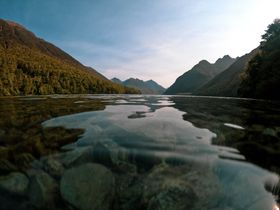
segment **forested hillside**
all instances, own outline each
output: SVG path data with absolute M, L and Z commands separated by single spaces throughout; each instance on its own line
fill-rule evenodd
M 140 93 L 137 90 L 119 85 L 112 82 L 91 68 L 84 66 L 72 57 L 53 45 L 43 40 L 38 38 L 31 32 L 27 30 L 22 26 L 16 23 L 0 19 L 0 95 L 27 95 L 48 94 L 89 93 Z

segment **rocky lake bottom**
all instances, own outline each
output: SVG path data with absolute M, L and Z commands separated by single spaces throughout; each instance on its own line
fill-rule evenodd
M 39 209 L 70 210 L 143 210 L 203 210 L 278 210 L 280 190 L 279 176 L 280 172 L 280 102 L 243 99 L 185 96 L 114 95 L 52 95 L 50 96 L 16 97 L 0 97 L 0 209 L 35 210 Z

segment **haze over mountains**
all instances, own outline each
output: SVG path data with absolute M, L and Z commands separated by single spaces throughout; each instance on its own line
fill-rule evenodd
M 0 95 L 27 95 L 50 94 L 81 93 L 140 93 L 137 90 L 113 83 L 102 75 L 93 69 L 83 65 L 71 56 L 52 44 L 36 37 L 33 33 L 17 23 L 0 19 L 0 68 L 1 72 L 0 77 Z
M 165 94 L 178 94 L 182 93 L 186 94 L 195 92 L 197 90 L 212 79 L 217 75 L 222 72 L 237 60 L 235 58 L 231 58 L 229 55 L 225 55 L 223 58 L 219 58 L 214 64 L 209 63 L 208 61 L 204 60 L 201 61 L 190 70 L 185 73 L 178 78 L 176 79 L 175 83 L 170 86 L 166 91 Z
M 124 85 L 124 86 L 133 88 L 138 89 L 140 90 L 142 94 L 162 94 L 165 92 L 165 88 L 160 85 L 154 81 L 152 80 L 145 81 L 135 78 L 130 78 L 124 81 L 122 81 L 117 78 L 114 78 L 110 80 L 116 83 Z

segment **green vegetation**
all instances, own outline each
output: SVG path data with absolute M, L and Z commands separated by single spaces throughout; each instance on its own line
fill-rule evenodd
M 265 33 L 262 37 L 263 41 L 261 42 L 260 49 L 259 53 L 250 61 L 247 68 L 245 72 L 242 76 L 242 81 L 238 92 L 240 96 L 247 97 L 257 98 L 272 99 L 280 99 L 280 92 L 278 91 L 280 82 L 280 19 L 276 19 L 273 23 L 269 25 Z
M 0 20 L 0 95 L 4 96 L 13 95 L 34 95 L 57 94 L 72 94 L 95 93 L 108 93 L 112 94 L 125 93 L 140 93 L 139 91 L 132 88 L 125 87 L 121 85 L 115 84 L 108 80 L 97 72 L 81 64 L 69 55 L 53 45 L 37 38 L 36 36 L 18 24 Z
M 5 98 L 1 98 L 0 109 L 0 174 L 5 174 L 14 171 L 24 170 L 29 168 L 32 161 L 41 157 L 58 152 L 62 146 L 76 141 L 79 135 L 83 134 L 84 130 L 80 129 L 68 129 L 61 127 L 57 127 L 47 128 L 43 127 L 41 123 L 52 118 L 70 114 L 90 111 L 103 110 L 105 109 L 105 103 L 97 99 L 87 99 L 82 97 L 68 98 L 67 97 L 61 98 L 23 98 L 3 97 Z M 75 102 L 80 100 L 84 101 L 83 105 Z

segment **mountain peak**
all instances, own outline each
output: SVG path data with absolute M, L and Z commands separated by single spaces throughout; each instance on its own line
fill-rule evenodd
M 197 64 L 200 65 L 206 65 L 211 64 L 206 60 L 202 60 Z
M 28 34 L 29 37 L 30 35 L 35 37 L 35 35 L 30 31 L 20 24 L 9 20 L 5 20 L 0 18 L 0 32 L 1 32 L 6 35 L 8 35 L 7 34 L 11 36 L 10 38 L 15 37 L 17 33 L 14 32 L 17 31 L 21 31 L 21 33 L 25 33 Z
M 114 78 L 110 80 L 113 81 L 115 83 L 121 84 L 128 87 L 132 87 L 138 89 L 144 94 L 162 94 L 165 90 L 165 88 L 159 85 L 159 84 L 152 80 L 144 81 L 140 79 L 136 78 L 130 78 L 124 81 L 122 81 L 117 78 Z
M 230 55 L 226 55 L 221 58 L 217 59 L 217 61 L 213 64 L 217 67 L 215 68 L 221 69 L 225 69 L 227 68 L 236 61 L 236 59 L 229 56 Z
M 121 81 L 121 80 L 115 77 L 110 80 L 117 80 Z
M 231 60 L 231 56 L 227 55 L 224 55 L 223 59 L 227 59 L 230 58 Z
M 176 79 L 175 83 L 174 83 L 169 87 L 165 93 L 168 94 L 173 94 L 184 93 L 188 94 L 193 92 L 205 84 L 218 74 L 225 70 L 226 69 L 236 61 L 228 55 L 226 55 L 222 57 L 224 58 L 220 58 L 213 64 L 210 63 L 206 60 L 202 60 L 197 64 L 190 70 L 186 72 L 182 75 Z
M 147 82 L 156 82 L 154 80 L 150 79 L 150 80 L 145 81 Z
M 232 60 L 236 60 L 228 55 L 224 55 L 223 57 L 216 60 L 215 64 L 223 62 L 231 61 Z
M 122 81 L 119 79 L 115 77 L 111 79 L 111 81 L 118 84 L 122 84 Z
M 15 22 L 8 20 L 6 20 L 0 19 L 5 22 L 11 27 L 17 27 L 22 29 L 27 30 L 25 27 Z
M 150 79 L 150 80 L 145 81 L 145 83 L 150 84 L 157 84 L 154 80 Z

